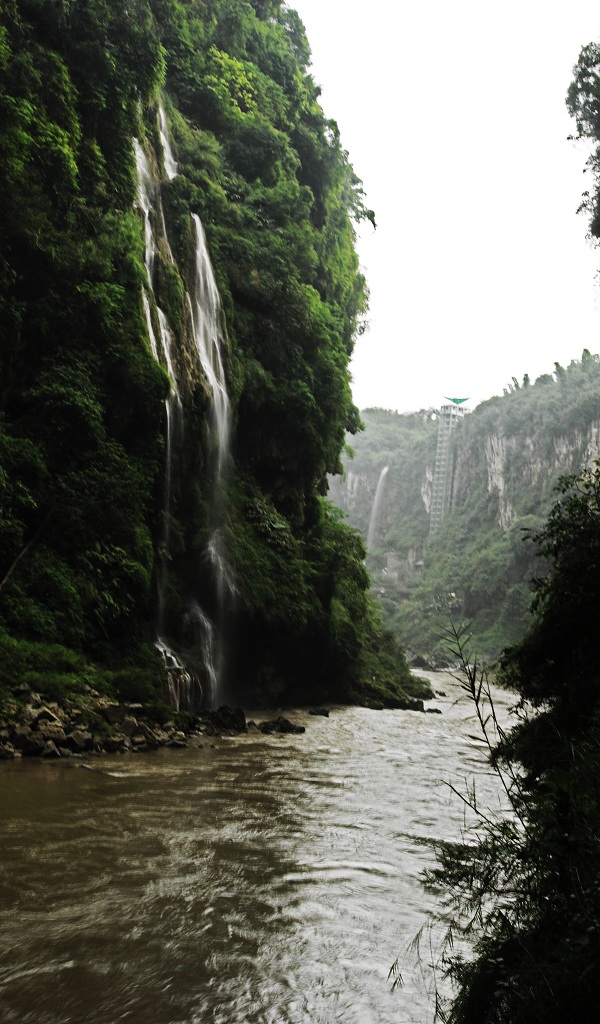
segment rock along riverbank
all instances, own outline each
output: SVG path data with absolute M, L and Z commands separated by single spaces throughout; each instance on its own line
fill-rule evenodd
M 258 723 L 248 722 L 242 709 L 234 709 L 224 706 L 216 710 L 174 715 L 173 719 L 158 723 L 142 703 L 112 701 L 90 688 L 82 695 L 59 702 L 44 702 L 42 696 L 23 687 L 23 702 L 10 713 L 0 717 L 0 759 L 4 760 L 22 756 L 49 758 L 83 758 L 106 753 L 140 753 L 164 747 L 200 746 L 204 739 L 221 735 L 232 735 L 254 729 L 266 733 L 281 733 L 304 732 L 304 727 L 296 725 L 281 715 Z

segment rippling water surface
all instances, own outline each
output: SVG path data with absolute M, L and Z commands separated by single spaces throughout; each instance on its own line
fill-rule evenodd
M 430 675 L 435 689 L 447 693 L 428 706 L 441 708 L 443 715 L 333 708 L 329 720 L 297 711 L 289 716 L 307 727 L 304 735 L 265 736 L 259 733 L 215 741 L 214 747 L 94 759 L 89 771 L 76 762 L 17 761 L 0 763 L 0 1019 L 3 1024 L 264 1024 L 426 1024 L 433 1019 L 431 971 L 417 966 L 406 948 L 437 903 L 435 894 L 424 889 L 419 875 L 433 863 L 432 840 L 456 838 L 463 823 L 463 806 L 445 784 L 451 779 L 460 789 L 475 774 L 480 800 L 498 804 L 498 784 L 487 770 L 469 702 L 448 674 Z M 391 992 L 388 971 L 398 955 L 405 987 Z M 511 698 L 500 693 L 499 704 L 506 708 Z

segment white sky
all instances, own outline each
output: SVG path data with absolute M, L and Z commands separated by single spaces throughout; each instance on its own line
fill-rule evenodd
M 363 230 L 358 250 L 371 292 L 369 330 L 357 343 L 352 365 L 355 403 L 361 408 L 377 406 L 405 411 L 442 404 L 443 396 L 472 397 L 469 406 L 502 391 L 513 375 L 535 377 L 580 356 L 584 347 L 600 352 L 600 291 L 596 279 L 600 254 L 586 239 L 587 219 L 576 215 L 582 193 L 592 182 L 584 172 L 586 149 L 566 139 L 575 130 L 563 101 L 582 45 L 600 40 L 599 0 L 506 0 L 502 3 L 479 0 L 288 0 L 304 21 L 313 56 L 312 74 L 322 87 L 321 102 L 326 114 L 339 122 L 343 145 L 364 185 L 368 206 L 375 210 L 378 228 Z

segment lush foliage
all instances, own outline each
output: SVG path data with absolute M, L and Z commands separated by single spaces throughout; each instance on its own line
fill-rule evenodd
M 543 562 L 524 538 L 540 529 L 554 499 L 554 490 L 559 474 L 579 471 L 599 450 L 600 361 L 585 349 L 581 359 L 531 382 L 513 380 L 503 395 L 481 404 L 457 426 L 453 442 L 453 474 L 451 508 L 440 526 L 430 537 L 427 505 L 431 499 L 437 428 L 432 412 L 404 416 L 378 411 L 364 413 L 366 432 L 354 440 L 355 458 L 346 462 L 346 485 L 334 488 L 334 497 L 366 538 L 376 484 L 382 467 L 389 465 L 378 523 L 368 563 L 388 625 L 411 651 L 430 657 L 447 657 L 442 637 L 450 615 L 469 621 L 479 653 L 493 659 L 522 633 L 531 599 L 530 578 L 544 572 Z
M 201 559 L 211 525 L 206 433 L 207 389 L 190 341 L 186 296 L 193 272 L 192 212 L 202 216 L 221 293 L 227 334 L 226 370 L 234 414 L 233 450 L 222 519 L 237 580 L 237 619 L 228 632 L 238 678 L 258 696 L 355 695 L 362 675 L 372 681 L 378 648 L 392 692 L 410 682 L 400 650 L 392 657 L 369 599 L 360 540 L 322 504 L 326 474 L 338 471 L 345 434 L 360 425 L 351 397 L 348 361 L 367 303 L 354 246 L 354 221 L 372 218 L 333 121 L 326 119 L 308 68 L 310 52 L 300 18 L 279 0 L 267 3 L 226 0 L 93 0 L 77 5 L 57 0 L 7 0 L 0 11 L 0 164 L 4 211 L 0 226 L 0 315 L 4 329 L 0 365 L 0 629 L 8 643 L 68 646 L 79 657 L 118 672 L 123 664 L 145 664 L 155 628 L 157 577 L 165 583 L 169 637 L 181 644 L 186 608 L 199 599 L 211 614 L 210 571 Z M 177 423 L 169 524 L 170 551 L 162 551 L 167 377 L 152 355 L 142 301 L 144 228 L 137 209 L 133 135 L 144 141 L 165 218 L 152 214 L 157 244 L 153 288 L 174 332 L 182 411 Z M 167 110 L 179 174 L 164 181 L 156 115 L 160 101 Z M 158 335 L 157 311 L 152 300 L 151 320 Z
M 600 556 L 600 468 L 561 481 L 562 499 L 554 505 L 545 527 L 534 539 L 551 565 L 548 575 L 536 584 L 536 611 L 524 639 L 504 653 L 501 677 L 518 692 L 519 724 L 492 745 L 492 760 L 503 778 L 512 813 L 497 821 L 485 817 L 464 845 L 444 847 L 435 879 L 444 886 L 455 915 L 454 926 L 476 939 L 472 958 L 449 952 L 446 967 L 460 986 L 459 995 L 445 1018 L 453 1024 L 552 1024 L 568 1020 L 590 1022 L 597 1017 L 600 983 L 597 967 L 600 957 L 600 804 L 598 782 L 600 767 L 600 665 L 594 629 L 600 608 L 598 569 Z M 478 706 L 486 735 L 491 735 L 489 711 L 484 705 L 484 680 L 475 665 L 467 667 L 468 686 Z

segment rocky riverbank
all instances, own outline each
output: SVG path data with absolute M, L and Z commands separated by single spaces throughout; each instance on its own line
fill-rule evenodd
M 173 719 L 157 722 L 143 704 L 111 701 L 90 688 L 85 694 L 59 702 L 45 702 L 40 695 L 24 687 L 21 693 L 22 700 L 7 714 L 0 716 L 0 759 L 28 756 L 47 758 L 83 758 L 106 753 L 141 753 L 161 747 L 186 747 L 191 743 L 197 745 L 206 737 L 235 734 L 253 728 L 263 732 L 305 732 L 303 728 L 280 716 L 260 723 L 246 722 L 244 711 L 225 706 L 213 711 L 204 711 L 197 714 L 174 714 Z

